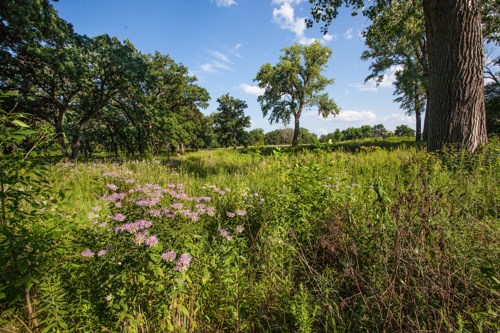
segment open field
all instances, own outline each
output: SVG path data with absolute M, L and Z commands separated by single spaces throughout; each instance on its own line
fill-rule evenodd
M 362 148 L 331 151 L 320 149 L 288 153 L 281 149 L 265 152 L 261 149 L 200 151 L 177 157 L 119 163 L 93 162 L 53 165 L 37 176 L 47 180 L 36 192 L 36 204 L 21 203 L 1 234 L 0 332 L 34 332 L 33 321 L 27 321 L 26 296 L 27 292 L 41 332 L 434 332 L 499 332 L 499 183 L 500 167 L 498 142 L 493 142 L 474 156 L 458 151 L 432 155 L 410 144 L 383 148 L 367 143 Z

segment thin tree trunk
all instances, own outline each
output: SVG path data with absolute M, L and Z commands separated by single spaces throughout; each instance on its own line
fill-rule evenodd
M 294 123 L 295 123 L 293 136 L 292 145 L 293 146 L 297 146 L 298 144 L 299 135 L 300 131 L 300 112 L 294 115 Z
M 427 140 L 427 147 L 429 151 L 441 149 L 446 144 L 459 144 L 464 146 L 469 152 L 473 152 L 482 144 L 487 142 L 485 106 L 484 102 L 483 55 L 484 51 L 481 24 L 481 1 L 461 0 L 423 0 L 426 30 L 428 44 L 429 76 L 429 88 L 428 111 L 426 118 L 428 127 Z
M 416 82 L 414 85 L 414 105 L 416 120 L 416 133 L 415 138 L 418 143 L 422 140 L 421 131 L 421 105 L 420 96 L 418 92 L 418 85 Z
M 67 109 L 68 108 L 59 108 L 59 111 L 55 121 L 56 138 L 60 145 L 61 152 L 64 158 L 68 157 L 67 145 L 66 144 L 64 132 L 63 127 L 64 114 L 66 113 Z

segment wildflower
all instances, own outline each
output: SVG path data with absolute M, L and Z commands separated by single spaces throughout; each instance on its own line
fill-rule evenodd
M 120 202 L 116 202 L 114 206 L 116 207 L 114 208 L 121 208 L 122 207 L 122 203 Z
M 155 246 L 158 242 L 158 238 L 154 235 L 152 235 L 144 240 L 144 244 L 150 247 L 151 247 Z
M 91 219 L 95 219 L 99 217 L 99 215 L 92 212 L 88 213 L 88 218 Z
M 105 299 L 107 302 L 111 302 L 113 299 L 113 298 L 112 294 L 110 294 L 106 296 Z
M 107 250 L 100 250 L 97 254 L 98 257 L 100 257 L 104 256 L 107 252 Z
M 112 191 L 116 191 L 119 187 L 117 185 L 113 184 L 108 184 L 106 185 L 108 189 Z
M 173 209 L 177 209 L 175 210 L 181 209 L 183 208 L 183 204 L 181 203 L 174 203 L 176 204 L 172 204 L 171 207 Z
M 180 272 L 185 272 L 189 268 L 192 258 L 190 254 L 188 253 L 183 253 L 180 257 L 178 261 L 177 260 L 175 269 Z
M 133 179 L 126 179 L 125 182 L 126 183 L 130 184 L 135 182 L 135 180 Z
M 155 217 L 161 217 L 161 211 L 157 209 L 153 209 L 149 211 L 149 214 Z
M 101 210 L 101 207 L 99 206 L 94 206 L 96 207 L 92 207 L 91 210 L 95 212 L 97 212 Z
M 86 250 L 80 253 L 81 256 L 86 257 L 92 257 L 96 254 L 89 249 Z
M 235 213 L 231 212 L 226 212 L 226 215 L 231 218 L 235 217 L 237 215 Z
M 240 234 L 241 233 L 244 231 L 244 227 L 241 225 L 237 225 L 235 229 L 236 233 Z
M 126 216 L 120 213 L 117 213 L 116 215 L 111 218 L 116 221 L 120 221 L 120 222 L 125 220 L 126 218 Z
M 230 232 L 223 228 L 218 228 L 218 232 L 227 240 L 230 241 L 233 239 L 231 235 L 230 236 Z
M 247 212 L 244 210 L 237 210 L 235 211 L 236 215 L 243 216 L 247 215 Z
M 142 233 L 137 233 L 134 237 L 134 243 L 138 245 L 139 245 L 143 244 L 147 236 L 147 232 L 140 232 Z
M 206 209 L 206 213 L 210 216 L 212 217 L 215 216 L 215 207 L 207 207 Z
M 99 227 L 106 227 L 107 225 L 107 223 L 105 222 L 101 223 L 100 222 Z
M 169 251 L 162 254 L 162 258 L 167 261 L 174 261 L 177 255 L 175 251 Z

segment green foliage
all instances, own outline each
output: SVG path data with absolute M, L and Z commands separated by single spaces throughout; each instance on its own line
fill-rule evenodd
M 244 111 L 248 106 L 244 101 L 235 98 L 226 93 L 217 99 L 218 104 L 219 102 L 218 112 L 212 114 L 214 129 L 220 143 L 226 147 L 232 145 L 235 149 L 238 144 L 243 142 L 238 142 L 238 139 L 243 139 L 242 136 L 245 128 L 250 127 L 251 123 L 249 116 L 245 116 Z
M 258 82 L 259 87 L 265 89 L 264 94 L 258 97 L 264 117 L 268 117 L 271 124 L 281 122 L 285 125 L 289 124 L 293 116 L 295 129 L 292 144 L 297 145 L 299 136 L 300 120 L 303 110 L 313 107 L 318 107 L 318 114 L 325 118 L 329 116 L 338 114 L 340 110 L 332 99 L 330 99 L 327 93 L 322 93 L 327 86 L 333 83 L 333 80 L 329 80 L 321 74 L 330 58 L 333 51 L 318 41 L 308 46 L 296 44 L 282 50 L 283 54 L 277 64 L 273 66 L 269 63 L 262 65 L 254 80 Z
M 415 135 L 415 131 L 413 129 L 406 125 L 398 125 L 395 130 L 394 134 L 397 136 L 402 137 L 406 136 L 407 137 L 412 137 Z
M 31 245 L 59 239 L 57 247 L 41 247 L 45 262 L 33 251 L 28 256 L 40 264 L 29 266 L 30 276 L 37 278 L 31 289 L 41 331 L 142 331 L 146 332 L 287 331 L 438 331 L 442 330 L 493 331 L 498 330 L 498 269 L 495 265 L 498 233 L 497 208 L 498 145 L 494 142 L 472 157 L 462 150 L 440 155 L 430 155 L 415 147 L 402 145 L 411 141 L 394 138 L 384 140 L 372 138 L 357 142 L 357 152 L 318 150 L 314 152 L 278 150 L 266 157 L 229 150 L 200 151 L 169 159 L 166 165 L 157 159 L 145 162 L 60 164 L 52 167 L 51 190 L 65 192 L 71 200 L 58 201 L 58 211 L 65 215 L 58 228 L 47 220 L 39 225 L 37 236 L 30 230 Z M 29 326 L 20 301 L 12 303 L 15 288 L 0 288 L 3 327 L 20 326 L 10 313 L 15 313 Z M 192 258 L 189 267 L 181 273 L 175 269 L 180 254 L 188 252 Z M 151 226 L 131 233 L 125 225 L 142 221 L 151 221 Z M 7 273 L 1 283 L 10 287 L 16 276 Z M 56 234 L 61 225 L 67 225 L 64 243 Z M 173 261 L 161 256 L 171 250 L 178 253 Z M 377 141 L 394 145 L 390 150 L 377 145 Z M 153 235 L 157 237 L 157 244 L 144 243 Z
M 485 86 L 485 93 L 486 115 L 486 123 L 488 135 L 496 135 L 500 134 L 500 85 L 494 83 L 490 83 Z

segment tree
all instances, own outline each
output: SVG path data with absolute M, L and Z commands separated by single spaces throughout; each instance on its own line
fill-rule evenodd
M 63 155 L 67 156 L 67 151 L 63 126 L 67 112 L 76 100 L 83 87 L 83 81 L 86 74 L 87 64 L 84 58 L 85 46 L 88 39 L 75 33 L 71 25 L 57 16 L 55 9 L 46 1 L 25 1 L 18 3 L 11 1 L 6 1 L 1 4 L 2 12 L 0 28 L 0 60 L 3 65 L 0 69 L 0 81 L 5 88 L 12 90 L 17 90 L 21 109 L 26 112 L 34 114 L 36 118 L 45 120 L 53 126 Z
M 402 137 L 413 137 L 415 134 L 415 130 L 414 130 L 408 126 L 403 124 L 396 127 L 394 134 L 397 136 Z
M 265 137 L 264 130 L 261 128 L 256 128 L 258 129 L 254 129 L 248 132 L 249 136 L 249 141 L 248 145 L 263 145 L 265 141 Z
M 488 135 L 500 135 L 500 85 L 492 82 L 485 86 L 486 115 L 487 120 L 487 127 Z
M 338 114 L 340 110 L 332 98 L 331 100 L 327 93 L 322 93 L 327 86 L 334 82 L 321 75 L 332 54 L 331 49 L 321 45 L 318 40 L 309 46 L 296 44 L 282 50 L 283 54 L 277 64 L 273 66 L 269 63 L 262 65 L 255 79 L 258 83 L 259 87 L 265 89 L 264 94 L 258 97 L 264 117 L 268 116 L 271 124 L 281 122 L 287 126 L 290 122 L 293 115 L 294 121 L 294 132 L 292 144 L 297 146 L 300 128 L 300 117 L 305 109 L 316 106 L 320 115 L 325 118 L 329 116 Z
M 377 124 L 372 127 L 372 132 L 375 137 L 385 137 L 386 133 L 387 135 L 387 130 L 386 130 L 384 125 L 382 124 Z
M 432 151 L 442 148 L 445 144 L 459 144 L 465 147 L 469 152 L 473 152 L 482 144 L 487 142 L 486 127 L 486 120 L 483 85 L 483 43 L 481 22 L 481 2 L 462 0 L 422 0 L 426 35 L 427 40 L 429 91 L 426 121 L 428 127 L 427 150 Z M 308 21 L 308 26 L 313 25 L 313 21 L 326 23 L 321 29 L 326 32 L 330 23 L 338 14 L 338 10 L 343 4 L 353 7 L 354 14 L 361 10 L 371 21 L 384 10 L 394 4 L 403 1 L 376 0 L 370 5 L 365 7 L 365 0 L 309 0 L 313 4 L 311 11 L 313 19 Z
M 218 136 L 220 142 L 224 144 L 225 148 L 232 144 L 235 150 L 238 142 L 237 137 L 241 135 L 245 128 L 250 127 L 251 124 L 249 116 L 245 116 L 244 111 L 247 107 L 246 102 L 235 98 L 226 93 L 216 100 L 219 104 L 218 111 L 213 115 L 215 131 Z
M 373 71 L 365 80 L 374 79 L 379 83 L 382 79 L 387 70 L 396 70 L 396 80 L 394 84 L 396 88 L 394 94 L 398 96 L 395 101 L 400 103 L 401 107 L 410 115 L 415 115 L 416 125 L 416 140 L 421 141 L 422 115 L 425 109 L 427 97 L 427 75 L 428 71 L 426 41 L 422 3 L 403 1 L 394 3 L 380 12 L 373 20 L 372 24 L 366 28 L 363 34 L 367 48 L 362 55 L 363 60 L 374 59 L 369 68 Z
M 99 117 L 103 111 L 120 92 L 129 89 L 134 85 L 139 84 L 144 78 L 146 68 L 144 60 L 130 42 L 121 43 L 116 37 L 111 37 L 107 35 L 102 35 L 92 38 L 88 46 L 86 62 L 89 69 L 85 79 L 84 86 L 75 109 L 71 114 L 72 150 L 71 158 L 77 160 L 81 143 L 84 136 L 85 128 L 90 121 Z

